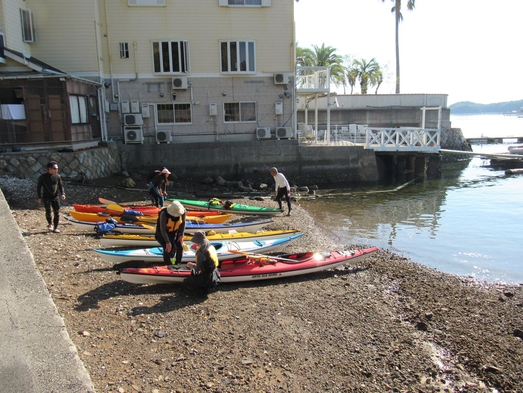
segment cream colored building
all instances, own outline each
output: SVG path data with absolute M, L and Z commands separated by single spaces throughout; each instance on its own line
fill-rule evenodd
M 293 78 L 295 65 L 294 0 L 0 0 L 0 27 L 3 31 L 5 53 L 4 64 L 0 64 L 0 89 L 14 89 L 13 72 L 24 71 L 28 79 L 62 77 L 67 96 L 61 99 L 64 105 L 64 124 L 74 127 L 79 121 L 85 127 L 98 121 L 99 131 L 90 133 L 90 138 L 106 140 L 122 138 L 125 143 L 150 144 L 169 142 L 247 141 L 270 136 L 293 137 L 295 96 Z M 83 84 L 97 87 L 96 93 L 82 92 L 82 88 L 70 87 Z M 41 98 L 43 107 L 52 106 L 45 98 Z M 90 139 L 84 131 L 76 139 Z M 21 84 L 23 94 L 31 88 Z M 40 69 L 35 64 L 51 65 Z M 77 100 L 70 95 L 80 96 Z

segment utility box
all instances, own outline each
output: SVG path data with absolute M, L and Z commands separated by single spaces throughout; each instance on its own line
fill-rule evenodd
M 142 104 L 141 107 L 141 113 L 143 118 L 149 118 L 150 116 L 150 109 L 149 105 L 145 104 Z
M 131 113 L 140 113 L 140 106 L 139 101 L 135 100 L 132 100 L 131 103 Z
M 217 116 L 217 111 L 218 113 L 217 107 L 217 103 L 209 103 L 209 115 L 212 116 Z
M 122 114 L 126 114 L 130 113 L 130 106 L 128 101 L 122 101 L 121 104 L 121 110 Z
M 275 114 L 278 115 L 283 115 L 283 102 L 280 101 L 275 103 Z

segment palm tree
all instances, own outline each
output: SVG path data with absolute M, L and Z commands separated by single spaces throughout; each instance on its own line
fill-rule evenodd
M 297 46 L 296 51 L 296 61 L 298 66 L 321 67 L 330 67 L 331 80 L 336 86 L 346 83 L 345 76 L 345 68 L 343 65 L 343 57 L 335 53 L 337 49 L 329 46 L 326 47 L 324 43 L 321 46 L 313 45 L 313 50 Z
M 351 89 L 350 92 L 351 96 L 353 93 L 354 87 L 356 84 L 358 77 L 359 73 L 358 68 L 356 68 L 353 63 L 353 65 L 347 70 L 347 79 Z
M 314 53 L 311 49 L 307 48 L 302 48 L 297 45 L 296 48 L 296 64 L 299 66 L 312 66 L 314 59 Z
M 400 94 L 400 71 L 399 48 L 399 24 L 403 19 L 401 12 L 401 0 L 390 0 L 395 3 L 391 10 L 395 15 L 395 40 L 396 62 L 396 94 Z M 415 0 L 407 0 L 407 6 L 408 10 L 413 10 L 415 7 Z M 386 0 L 382 0 L 383 3 Z
M 376 86 L 375 94 L 378 94 L 378 90 L 381 85 L 382 84 L 384 79 L 383 72 L 379 66 L 378 68 L 374 74 L 374 75 L 371 76 L 371 84 L 372 86 Z
M 379 65 L 373 57 L 368 63 L 365 59 L 358 60 L 354 60 L 353 67 L 357 70 L 359 81 L 360 79 L 361 94 L 367 94 L 369 84 L 374 85 L 377 77 L 377 73 L 382 73 Z

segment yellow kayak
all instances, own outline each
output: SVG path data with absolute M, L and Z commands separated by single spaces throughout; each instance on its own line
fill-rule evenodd
M 288 237 L 291 237 L 301 232 L 294 230 L 273 230 L 271 231 L 260 231 L 255 233 L 249 232 L 241 232 L 231 231 L 231 233 L 222 233 L 206 234 L 206 236 L 209 241 L 222 241 L 226 240 L 243 241 L 249 241 L 256 240 L 263 241 Z M 115 234 L 107 233 L 100 238 L 102 246 L 115 247 L 129 246 L 140 247 L 156 247 L 159 245 L 153 235 L 127 234 Z M 192 234 L 184 236 L 184 241 L 188 242 L 192 238 Z

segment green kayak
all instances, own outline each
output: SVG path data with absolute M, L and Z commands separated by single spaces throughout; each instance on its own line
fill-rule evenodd
M 277 208 L 268 208 L 235 203 L 231 203 L 230 201 L 224 201 L 214 198 L 212 200 L 206 201 L 191 200 L 170 198 L 169 201 L 178 201 L 188 209 L 192 210 L 209 211 L 216 211 L 250 215 L 274 215 L 281 214 L 281 211 Z

